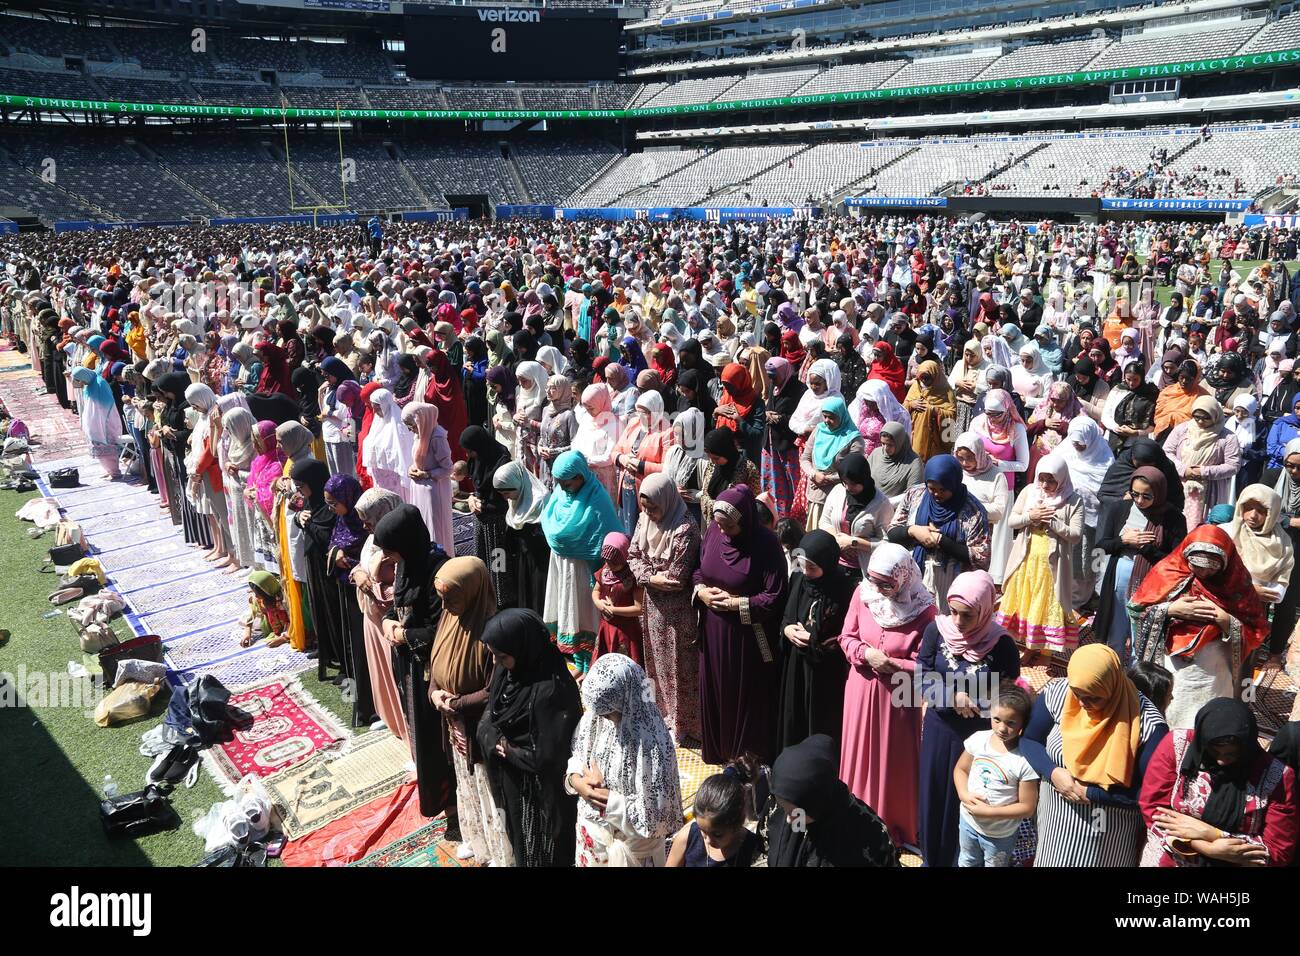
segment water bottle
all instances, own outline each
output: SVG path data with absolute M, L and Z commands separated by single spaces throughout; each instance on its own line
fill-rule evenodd
M 105 775 L 103 783 L 103 792 L 106 799 L 111 799 L 117 796 L 119 791 L 118 786 L 111 773 Z

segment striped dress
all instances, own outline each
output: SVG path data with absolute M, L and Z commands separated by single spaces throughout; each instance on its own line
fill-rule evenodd
M 1124 804 L 1074 804 L 1061 797 L 1047 778 L 1041 781 L 1037 817 L 1038 841 L 1034 867 L 1137 867 L 1146 835 L 1146 830 L 1137 801 Z M 1046 751 L 1059 768 L 1065 766 L 1060 720 L 1068 688 L 1067 679 L 1059 678 L 1048 683 L 1041 693 L 1055 722 L 1045 744 Z M 1166 728 L 1165 720 L 1151 702 L 1141 695 L 1141 725 L 1138 761 L 1144 750 L 1156 744 Z M 1141 780 L 1134 780 L 1132 790 L 1141 790 Z

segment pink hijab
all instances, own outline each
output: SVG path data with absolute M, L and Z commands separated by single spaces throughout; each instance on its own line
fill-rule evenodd
M 436 405 L 420 402 L 411 402 L 402 411 L 402 422 L 409 428 L 414 425 L 413 431 L 418 431 L 413 451 L 413 463 L 422 470 L 426 470 L 433 465 L 433 439 L 440 427 L 438 423 L 438 409 Z
M 995 585 L 991 576 L 985 570 L 975 570 L 957 575 L 949 589 L 947 597 L 950 603 L 955 599 L 970 607 L 977 615 L 976 626 L 968 633 L 961 633 L 949 615 L 941 615 L 936 618 L 936 625 L 949 651 L 955 656 L 971 662 L 978 662 L 986 657 L 1006 631 L 994 622 Z
M 276 439 L 276 424 L 268 419 L 257 423 L 256 430 L 264 448 L 269 450 L 254 457 L 250 465 L 249 485 L 256 489 L 257 502 L 266 517 L 270 518 L 274 498 L 273 489 L 274 481 L 283 475 L 283 466 L 286 458 Z

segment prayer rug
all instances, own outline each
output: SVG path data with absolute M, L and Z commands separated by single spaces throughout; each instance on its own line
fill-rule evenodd
M 676 753 L 684 815 L 687 820 L 692 819 L 694 798 L 701 784 L 708 776 L 723 772 L 723 767 L 706 764 L 702 759 L 698 749 L 678 747 Z
M 360 861 L 413 834 L 432 822 L 420 812 L 418 786 L 413 780 L 408 780 L 390 794 L 373 800 L 362 807 L 300 839 L 287 843 L 282 858 L 285 865 L 294 867 L 315 866 L 333 867 L 358 865 Z
M 462 862 L 456 858 L 455 845 L 446 843 L 447 818 L 441 816 L 421 827 L 412 833 L 388 845 L 351 865 L 358 867 L 445 867 L 458 868 L 475 865 L 471 862 Z
M 252 718 L 252 726 L 235 732 L 232 741 L 215 745 L 205 752 L 205 758 L 212 773 L 223 786 L 235 784 L 248 774 L 262 778 L 300 763 L 315 753 L 333 748 L 350 737 L 346 728 L 296 681 L 278 679 L 232 694 L 228 704 Z
M 295 840 L 347 815 L 367 803 L 394 791 L 407 777 L 406 767 L 411 758 L 408 745 L 385 730 L 362 735 L 345 753 L 317 752 L 300 763 L 265 778 L 264 782 L 270 794 L 283 831 L 289 839 Z

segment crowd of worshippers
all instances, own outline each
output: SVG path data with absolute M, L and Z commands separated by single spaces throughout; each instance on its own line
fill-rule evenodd
M 815 222 L 440 224 L 393 232 L 375 255 L 341 232 L 92 235 L 28 251 L 0 286 L 0 312 L 113 480 L 127 461 L 187 540 L 232 574 L 248 568 L 249 615 L 232 642 L 285 644 L 314 657 L 321 679 L 350 683 L 354 726 L 381 722 L 410 745 L 423 814 L 449 813 L 462 856 L 494 865 L 895 865 L 905 849 L 932 866 L 1287 865 L 1295 858 L 1297 723 L 1262 747 L 1250 700 L 1254 681 L 1288 667 L 1300 587 L 1300 378 L 1291 275 L 1280 262 L 1239 270 L 1221 255 L 1260 237 L 1198 224 L 1042 227 L 940 219 Z M 704 780 L 684 826 L 677 748 L 725 770 Z M 1053 660 L 1066 670 L 1035 693 L 1024 672 Z M 472 554 L 456 557 L 456 524 L 473 524 Z M 1150 270 L 1165 256 L 1171 293 Z

